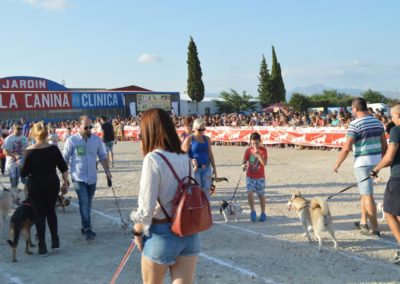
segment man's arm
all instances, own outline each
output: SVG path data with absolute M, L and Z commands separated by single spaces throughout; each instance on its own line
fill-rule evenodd
M 382 155 L 383 156 L 384 156 L 388 148 L 387 140 L 386 137 L 385 133 L 382 133 L 381 138 Z
M 350 136 L 348 136 L 344 145 L 338 157 L 333 169 L 336 172 L 338 172 L 339 167 L 340 167 L 344 160 L 345 160 L 352 149 L 352 145 L 354 144 L 354 138 Z
M 102 165 L 104 170 L 107 177 L 107 178 L 111 179 L 112 177 L 111 173 L 110 173 L 107 156 L 104 149 L 102 141 L 99 138 L 99 144 L 98 148 L 97 153 L 99 160 L 100 161 Z
M 62 154 L 63 154 L 63 157 L 67 165 L 69 165 L 71 156 L 72 156 L 73 152 L 73 145 L 71 141 L 72 141 L 72 137 L 69 138 L 71 139 L 67 139 L 64 146 Z

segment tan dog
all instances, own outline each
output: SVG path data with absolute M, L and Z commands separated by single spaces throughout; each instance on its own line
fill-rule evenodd
M 305 236 L 307 236 L 309 242 L 311 242 L 311 238 L 309 232 L 311 228 L 315 236 L 319 243 L 319 251 L 322 247 L 322 242 L 321 233 L 324 231 L 328 231 L 332 238 L 334 243 L 335 250 L 338 247 L 333 228 L 332 219 L 329 209 L 328 205 L 327 200 L 320 198 L 314 198 L 309 201 L 302 197 L 300 192 L 292 193 L 292 197 L 288 201 L 287 205 L 289 210 L 293 208 L 295 210 L 299 217 L 305 230 Z
M 383 201 L 381 201 L 377 203 L 377 211 L 382 213 L 382 216 L 380 220 L 381 221 L 383 222 L 385 219 L 386 218 L 384 210 L 384 205 Z
M 71 202 L 71 197 L 65 197 L 65 194 L 61 192 L 60 193 L 57 198 L 56 207 L 56 208 L 61 207 L 63 212 L 64 214 L 65 212 L 65 207 L 69 206 Z
M 5 222 L 13 205 L 13 202 L 16 206 L 19 202 L 18 193 L 4 187 L 1 193 L 0 194 L 0 243 L 3 243 L 2 234 L 3 230 L 2 229 Z

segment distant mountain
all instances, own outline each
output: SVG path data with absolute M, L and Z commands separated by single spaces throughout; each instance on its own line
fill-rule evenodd
M 341 93 L 345 93 L 350 95 L 353 96 L 359 96 L 366 90 L 354 88 L 337 88 L 331 87 L 321 84 L 314 84 L 309 86 L 301 87 L 296 87 L 289 91 L 287 91 L 286 98 L 289 101 L 293 93 L 300 93 L 306 95 L 311 95 L 319 93 L 321 93 L 325 90 L 336 90 Z M 399 92 L 391 91 L 386 91 L 376 90 L 383 94 L 385 96 L 391 98 L 398 98 L 400 97 L 400 93 Z

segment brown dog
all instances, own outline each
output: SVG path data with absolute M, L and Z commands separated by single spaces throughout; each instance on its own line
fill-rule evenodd
M 25 251 L 29 255 L 33 253 L 28 249 L 34 246 L 31 240 L 31 228 L 34 222 L 34 212 L 31 204 L 29 200 L 25 200 L 15 211 L 11 218 L 10 223 L 10 233 L 9 240 L 7 241 L 10 246 L 12 250 L 12 261 L 17 263 L 16 255 L 16 251 L 18 244 L 20 234 L 22 233 L 25 239 L 26 246 Z

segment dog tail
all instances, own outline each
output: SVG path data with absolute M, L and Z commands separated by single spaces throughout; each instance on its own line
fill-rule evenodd
M 328 204 L 326 199 L 320 198 L 314 198 L 311 200 L 310 207 L 312 209 L 321 208 L 321 213 L 325 216 L 329 215 L 329 209 Z

